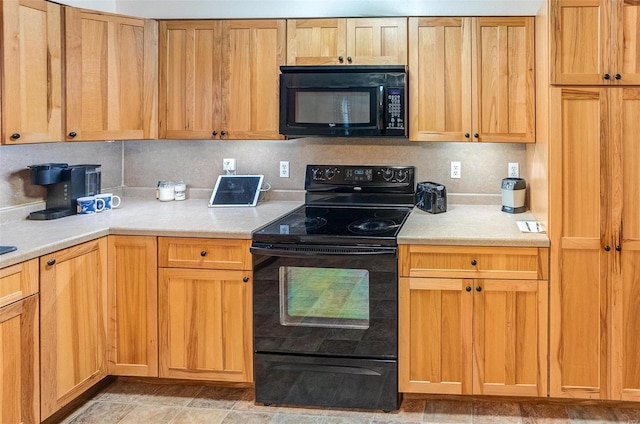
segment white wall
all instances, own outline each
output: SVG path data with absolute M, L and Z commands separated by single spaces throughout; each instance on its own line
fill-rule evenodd
M 303 17 L 349 17 L 372 16 L 484 16 L 535 15 L 545 0 L 57 0 L 63 4 L 135 16 L 154 18 L 276 18 Z

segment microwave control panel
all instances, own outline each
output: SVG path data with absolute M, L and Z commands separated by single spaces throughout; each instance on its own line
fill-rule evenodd
M 405 90 L 401 87 L 387 87 L 386 97 L 387 111 L 386 129 L 405 129 Z

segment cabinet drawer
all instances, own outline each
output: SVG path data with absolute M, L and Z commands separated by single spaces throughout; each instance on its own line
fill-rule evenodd
M 250 240 L 224 239 L 174 238 L 160 237 L 158 241 L 159 253 L 159 267 L 166 267 L 195 268 L 214 269 L 245 270 L 251 269 Z
M 38 292 L 39 284 L 38 259 L 33 259 L 1 269 L 0 270 L 0 307 L 14 302 Z
M 400 259 L 400 274 L 404 277 L 473 278 L 492 278 L 531 279 L 544 280 L 548 279 L 548 248 L 542 248 L 453 246 L 405 245 L 401 245 L 399 249 Z

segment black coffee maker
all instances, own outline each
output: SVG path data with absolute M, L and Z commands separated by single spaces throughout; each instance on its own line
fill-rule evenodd
M 101 189 L 101 165 L 95 164 L 69 165 L 65 163 L 46 163 L 46 164 L 29 165 L 32 184 L 46 186 L 47 192 L 46 209 L 29 213 L 29 219 L 36 220 L 47 220 L 59 218 L 77 213 L 77 198 L 99 194 Z

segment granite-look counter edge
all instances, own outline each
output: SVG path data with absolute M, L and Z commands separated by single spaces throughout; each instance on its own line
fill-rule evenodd
M 522 220 L 535 220 L 534 216 L 529 212 L 517 214 L 509 214 L 501 211 L 501 207 L 494 205 L 449 205 L 447 212 L 438 214 L 431 214 L 415 208 L 404 224 L 398 236 L 398 244 L 451 245 L 510 247 L 549 247 L 549 239 L 547 233 L 521 233 L 515 221 Z

